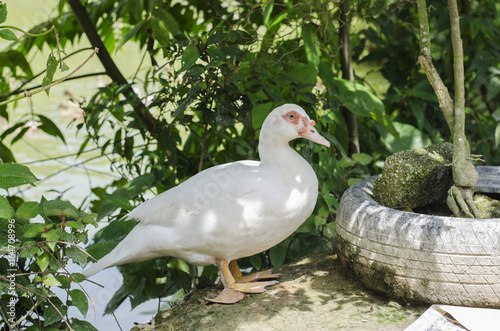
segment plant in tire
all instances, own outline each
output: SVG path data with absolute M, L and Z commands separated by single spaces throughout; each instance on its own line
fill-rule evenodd
M 432 62 L 429 26 L 427 14 L 428 9 L 425 0 L 418 0 L 417 4 L 420 29 L 420 51 L 419 62 L 434 90 L 451 132 L 453 144 L 453 156 L 452 169 L 454 184 L 450 189 L 448 193 L 447 205 L 456 217 L 462 216 L 480 218 L 479 212 L 473 200 L 474 187 L 479 179 L 472 161 L 478 158 L 470 154 L 470 147 L 465 132 L 465 96 L 463 47 L 460 30 L 460 18 L 456 0 L 448 0 L 448 7 L 450 16 L 451 38 L 454 57 L 453 65 L 455 98 L 453 101 Z

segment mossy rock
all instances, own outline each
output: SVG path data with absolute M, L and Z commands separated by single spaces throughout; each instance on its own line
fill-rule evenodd
M 373 190 L 374 200 L 387 207 L 402 210 L 407 210 L 427 205 L 438 201 L 445 200 L 449 189 L 453 183 L 452 170 L 451 166 L 452 162 L 452 144 L 448 143 L 442 143 L 442 144 L 400 152 L 393 155 L 387 158 L 383 168 L 381 177 L 375 182 Z

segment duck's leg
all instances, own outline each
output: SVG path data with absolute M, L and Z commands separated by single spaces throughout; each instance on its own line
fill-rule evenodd
M 264 292 L 266 286 L 274 285 L 278 283 L 278 281 L 251 282 L 249 283 L 237 283 L 230 270 L 229 265 L 226 259 L 222 259 L 216 258 L 216 263 L 220 273 L 221 282 L 223 283 L 224 289 L 215 299 L 209 299 L 209 301 L 220 303 L 226 303 L 228 304 L 235 303 L 243 299 L 244 295 L 243 293 L 260 293 Z
M 229 264 L 229 269 L 231 273 L 234 277 L 236 282 L 238 283 L 242 283 L 253 282 L 263 279 L 274 279 L 279 278 L 282 274 L 276 273 L 278 274 L 273 274 L 271 269 L 264 271 L 257 272 L 247 276 L 242 276 L 242 274 L 237 264 L 236 260 L 232 260 Z

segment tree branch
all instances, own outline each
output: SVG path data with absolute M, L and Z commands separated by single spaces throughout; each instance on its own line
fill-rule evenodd
M 454 112 L 455 118 L 453 140 L 453 177 L 455 184 L 463 188 L 472 189 L 477 183 L 479 176 L 470 159 L 470 148 L 465 133 L 465 99 L 463 49 L 462 41 L 460 33 L 460 19 L 456 0 L 448 0 L 450 17 L 451 33 L 454 58 L 454 71 L 455 101 Z M 479 218 L 479 215 L 474 216 Z
M 61 83 L 70 77 L 83 67 L 94 55 L 94 54 L 98 53 L 99 49 L 95 48 L 94 52 L 79 66 L 74 70 L 66 76 L 62 77 L 62 78 L 47 85 L 34 90 L 28 94 L 26 90 L 23 96 L 16 97 L 16 98 L 0 102 L 0 106 L 6 104 L 22 99 L 26 97 L 30 97 L 36 94 L 49 89 L 52 87 Z
M 419 20 L 420 34 L 420 54 L 418 60 L 422 68 L 433 88 L 438 99 L 439 105 L 444 115 L 452 135 L 453 135 L 455 122 L 454 115 L 454 106 L 453 101 L 448 91 L 439 74 L 433 64 L 432 61 L 430 46 L 430 42 L 429 25 L 428 21 L 426 0 L 417 0 L 417 7 Z
M 454 104 L 452 99 L 446 86 L 443 82 L 439 74 L 433 64 L 430 55 L 429 57 L 422 55 L 418 56 L 418 60 L 422 68 L 434 90 L 438 100 L 440 109 L 441 109 L 444 115 L 450 130 L 452 137 L 454 132 L 455 119 L 454 110 Z
M 115 82 L 121 85 L 128 85 L 127 81 L 118 68 L 111 57 L 98 33 L 96 28 L 85 9 L 80 0 L 67 0 L 82 29 L 87 36 L 90 42 L 94 47 L 98 47 L 100 51 L 98 56 L 109 77 Z M 125 97 L 133 107 L 134 111 L 144 124 L 147 130 L 151 133 L 153 133 L 156 126 L 156 121 L 142 101 L 131 87 L 132 86 L 128 86 L 121 91 Z
M 342 0 L 339 9 L 340 13 L 339 20 L 340 27 L 339 28 L 339 37 L 341 44 L 340 58 L 342 74 L 342 78 L 350 81 L 354 81 L 354 76 L 352 62 L 351 51 L 350 28 L 350 0 Z M 358 124 L 357 116 L 344 106 L 342 112 L 346 121 L 349 140 L 349 145 L 348 149 L 350 155 L 361 152 L 360 151 Z

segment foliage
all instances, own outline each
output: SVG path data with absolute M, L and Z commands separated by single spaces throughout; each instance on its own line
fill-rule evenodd
M 311 217 L 289 238 L 269 251 L 239 261 L 242 267 L 262 268 L 279 265 L 314 251 L 333 247 L 334 219 L 338 202 L 343 191 L 360 179 L 378 171 L 385 157 L 397 151 L 444 141 L 449 136 L 435 96 L 417 62 L 419 49 L 416 10 L 411 2 L 353 1 L 351 13 L 358 24 L 352 26 L 351 35 L 355 72 L 360 72 L 354 83 L 341 79 L 338 52 L 339 9 L 335 2 L 322 0 L 294 1 L 242 2 L 237 5 L 226 2 L 193 0 L 182 4 L 150 0 L 140 1 L 85 1 L 88 15 L 103 44 L 111 54 L 132 43 L 142 57 L 137 64 L 137 74 L 124 85 L 116 82 L 102 87 L 84 103 L 85 121 L 75 127 L 86 135 L 78 154 L 83 153 L 90 142 L 94 142 L 122 178 L 105 187 L 95 187 L 91 210 L 103 221 L 110 220 L 109 225 L 97 234 L 87 251 L 98 258 L 110 251 L 134 226 L 134 222 L 120 220 L 124 214 L 153 194 L 158 194 L 180 183 L 201 170 L 214 165 L 237 160 L 257 158 L 258 134 L 265 116 L 275 107 L 285 103 L 298 103 L 316 120 L 319 130 L 335 146 L 327 150 L 301 139 L 291 143 L 313 165 L 320 182 L 318 203 Z M 500 31 L 497 15 L 498 5 L 486 0 L 478 0 L 462 8 L 468 114 L 467 133 L 474 153 L 481 153 L 490 165 L 499 162 L 500 119 L 497 95 L 500 91 L 497 41 Z M 0 101 L 11 99 L 25 88 L 38 87 L 33 83 L 38 76 L 53 77 L 50 72 L 33 74 L 28 55 L 40 52 L 46 46 L 56 49 L 72 46 L 83 48 L 78 42 L 83 34 L 76 18 L 65 1 L 60 1 L 54 18 L 33 28 L 32 32 L 44 30 L 53 25 L 58 32 L 59 47 L 55 35 L 51 33 L 13 43 L 1 56 Z M 192 279 L 198 278 L 198 286 L 215 283 L 216 271 L 213 267 L 199 268 L 197 278 L 192 269 L 177 259 L 165 258 L 120 267 L 125 281 L 108 305 L 107 312 L 111 312 L 129 296 L 133 307 L 150 298 L 159 298 L 192 289 Z M 10 147 L 22 138 L 30 121 L 40 122 L 49 134 L 64 139 L 56 125 L 39 114 L 27 114 L 0 135 L 0 157 L 5 162 L 14 161 Z M 349 134 L 339 106 L 345 106 L 359 117 L 361 154 L 346 155 Z M 449 35 L 446 10 L 441 2 L 435 2 L 431 23 L 432 40 L 439 43 Z M 450 77 L 451 50 L 445 48 L 439 53 L 434 52 L 436 67 L 445 69 L 444 77 Z M 132 85 L 140 96 L 140 102 L 132 101 L 127 91 Z M 0 106 L 0 116 L 9 119 L 7 106 Z M 20 83 L 14 88 L 7 84 L 10 79 Z M 62 56 L 62 61 L 75 53 Z
M 43 198 L 40 202 L 28 201 L 12 196 L 8 197 L 0 196 L 0 245 L 5 250 L 1 252 L 3 257 L 0 261 L 1 276 L 0 289 L 2 300 L 0 311 L 5 328 L 13 329 L 36 330 L 40 327 L 61 329 L 77 325 L 95 329 L 87 322 L 68 317 L 67 312 L 69 307 L 74 306 L 85 316 L 88 310 L 88 301 L 84 288 L 79 284 L 85 279 L 81 274 L 68 272 L 67 267 L 70 262 L 83 266 L 87 261 L 87 254 L 78 244 L 88 244 L 87 227 L 90 224 L 97 226 L 95 214 L 88 214 L 79 210 L 67 201 L 57 199 L 49 201 Z M 25 184 L 32 184 L 38 180 L 27 167 L 14 163 L 0 163 L 0 187 L 4 189 L 16 187 Z M 53 293 L 56 286 L 66 292 L 66 299 Z

